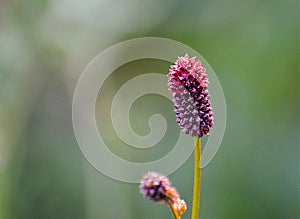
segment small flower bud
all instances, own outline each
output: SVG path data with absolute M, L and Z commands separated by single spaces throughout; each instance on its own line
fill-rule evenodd
M 168 178 L 158 173 L 153 172 L 149 172 L 144 176 L 142 177 L 139 188 L 142 195 L 147 199 L 151 200 L 155 202 L 168 204 L 171 208 L 173 210 L 177 213 L 174 214 L 182 214 L 186 211 L 187 207 L 185 201 L 181 199 L 179 194 L 175 188 L 170 186 L 171 184 Z
M 181 214 L 186 213 L 184 212 L 188 209 L 187 208 L 185 201 L 179 198 L 173 203 L 173 205 L 175 210 Z
M 139 188 L 142 195 L 147 199 L 157 202 L 165 202 L 167 199 L 166 193 L 167 191 L 170 187 L 170 182 L 167 177 L 164 176 L 160 174 L 154 172 L 150 172 L 144 176 L 140 182 L 140 184 Z

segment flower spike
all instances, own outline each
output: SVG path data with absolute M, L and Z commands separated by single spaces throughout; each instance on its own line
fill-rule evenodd
M 209 134 L 210 129 L 214 126 L 213 118 L 213 114 L 209 96 L 207 88 L 209 83 L 205 70 L 200 61 L 196 61 L 195 57 L 191 58 L 186 54 L 185 56 L 179 57 L 175 64 L 171 66 L 168 74 L 169 78 L 168 82 L 169 90 L 173 97 L 173 101 L 175 109 L 175 113 L 177 118 L 177 122 L 181 128 L 184 133 L 193 136 L 197 136 L 201 137 L 205 134 Z

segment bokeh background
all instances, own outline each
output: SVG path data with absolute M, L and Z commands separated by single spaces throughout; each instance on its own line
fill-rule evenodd
M 72 0 L 0 0 L 0 219 L 33 218 L 113 218 L 135 219 L 142 218 L 172 218 L 166 206 L 153 203 L 142 198 L 135 184 L 122 183 L 104 176 L 91 166 L 81 153 L 73 133 L 71 113 L 72 98 L 76 83 L 86 65 L 100 52 L 116 43 L 137 37 L 153 36 L 173 39 L 186 44 L 201 53 L 215 70 L 224 90 L 228 111 L 227 126 L 223 142 L 215 158 L 203 171 L 201 210 L 201 218 L 214 219 L 295 219 L 299 218 L 299 83 L 299 2 L 295 0 L 282 0 L 264 1 L 255 0 L 201 1 L 165 0 L 140 1 L 134 0 L 116 1 L 90 0 L 86 1 Z M 148 134 L 148 118 L 154 113 L 160 112 L 167 119 L 169 127 L 163 142 L 150 150 L 135 150 L 117 139 L 104 113 L 109 111 L 111 97 L 99 95 L 96 108 L 98 128 L 103 131 L 106 141 L 111 143 L 111 150 L 119 156 L 132 161 L 140 162 L 158 159 L 171 150 L 179 132 L 172 110 L 172 104 L 160 96 L 148 95 L 140 98 L 132 108 L 130 119 L 138 134 Z M 121 67 L 106 82 L 106 94 L 117 91 L 126 78 L 149 72 L 167 73 L 169 63 L 155 60 L 140 60 Z M 192 156 L 187 162 L 169 177 L 188 204 L 188 211 L 182 218 L 190 218 L 192 190 Z

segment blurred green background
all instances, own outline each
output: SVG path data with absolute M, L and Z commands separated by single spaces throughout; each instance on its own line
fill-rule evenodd
M 201 218 L 212 219 L 295 219 L 299 218 L 299 91 L 299 2 L 291 0 L 284 1 L 234 0 L 195 1 L 169 0 L 138 1 L 134 0 L 117 1 L 23 0 L 1 0 L 0 5 L 0 219 L 27 218 L 129 218 L 172 218 L 166 206 L 156 204 L 146 200 L 140 195 L 136 185 L 115 181 L 103 175 L 91 166 L 80 151 L 72 130 L 71 103 L 76 83 L 86 65 L 100 52 L 116 43 L 137 37 L 153 36 L 173 39 L 186 44 L 201 53 L 214 69 L 222 85 L 226 98 L 228 114 L 226 130 L 222 145 L 214 159 L 203 171 L 201 201 Z M 128 160 L 141 162 L 157 159 L 170 151 L 178 135 L 178 128 L 174 121 L 171 103 L 156 95 L 149 95 L 139 99 L 133 107 L 130 119 L 138 134 L 148 134 L 148 118 L 154 113 L 161 112 L 166 117 L 169 127 L 167 134 L 160 145 L 148 151 L 134 150 L 115 138 L 115 134 L 109 125 L 110 120 L 101 114 L 110 104 L 103 105 L 101 101 L 111 101 L 99 95 L 96 110 L 98 126 L 105 134 L 105 141 L 115 142 L 111 148 L 114 153 Z M 141 60 L 127 64 L 114 73 L 107 82 L 107 88 L 114 92 L 121 86 L 125 78 L 148 72 L 167 73 L 169 63 L 155 60 Z M 169 177 L 188 204 L 188 211 L 182 218 L 190 218 L 192 190 L 192 156 L 186 163 Z M 118 77 L 118 71 L 128 72 L 123 78 Z

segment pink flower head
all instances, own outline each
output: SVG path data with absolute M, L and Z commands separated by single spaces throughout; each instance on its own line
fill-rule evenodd
M 166 204 L 170 205 L 179 215 L 183 214 L 185 212 L 187 208 L 185 201 L 181 199 L 179 194 L 175 188 L 171 186 L 171 183 L 167 177 L 161 174 L 154 172 L 148 172 L 147 174 L 143 176 L 140 182 L 139 188 L 141 193 L 145 198 L 161 204 L 165 203 Z
M 186 54 L 185 56 L 179 57 L 175 64 L 171 66 L 168 74 L 169 78 L 168 84 L 170 93 L 172 93 L 176 116 L 177 116 L 177 121 L 184 133 L 193 136 L 199 136 L 201 137 L 205 134 L 209 134 L 210 129 L 214 125 L 213 120 L 213 115 L 210 101 L 210 97 L 207 88 L 209 83 L 205 70 L 200 61 L 195 61 L 195 57 L 191 58 Z
M 163 175 L 160 174 L 155 172 L 149 172 L 144 176 L 140 182 L 140 191 L 144 197 L 150 200 L 157 202 L 165 202 L 167 199 L 167 191 L 170 187 L 170 182 L 168 178 Z

